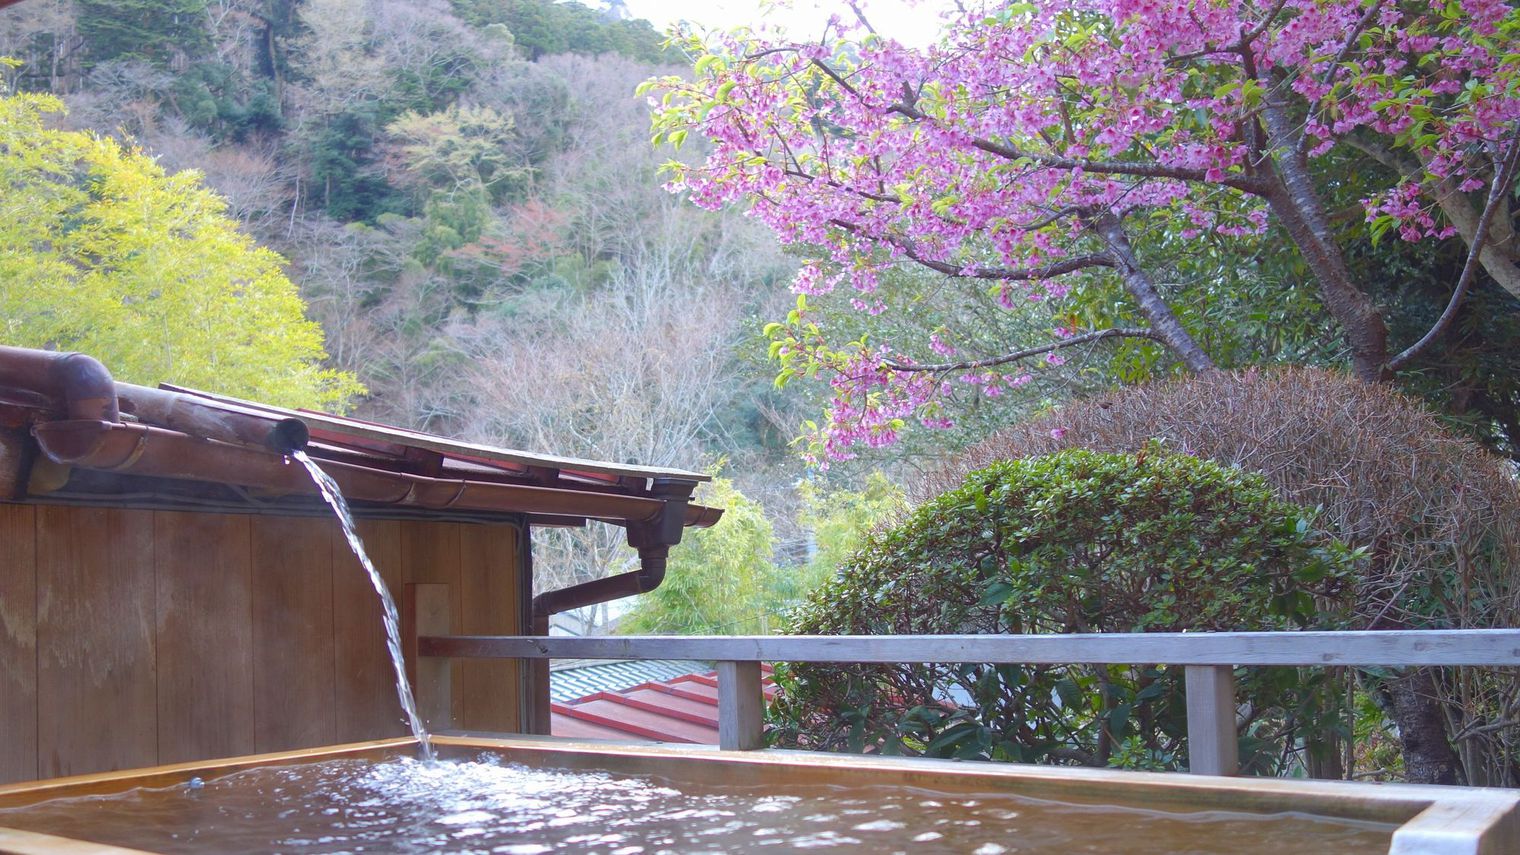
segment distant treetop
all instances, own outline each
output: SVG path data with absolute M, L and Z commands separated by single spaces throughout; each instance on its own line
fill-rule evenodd
M 546 0 L 451 0 L 457 15 L 467 23 L 481 28 L 494 24 L 503 24 L 511 31 L 517 44 L 528 58 L 536 60 L 546 55 L 568 53 L 592 55 L 614 53 L 636 60 L 654 64 L 676 62 L 683 58 L 663 48 L 663 38 L 646 19 L 621 19 L 577 2 L 557 2 Z

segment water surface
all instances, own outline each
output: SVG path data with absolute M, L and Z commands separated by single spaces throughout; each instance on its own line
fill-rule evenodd
M 658 778 L 542 769 L 502 762 L 488 753 L 475 761 L 426 763 L 408 758 L 379 762 L 349 759 L 246 770 L 200 784 L 136 790 L 114 796 L 65 799 L 0 812 L 0 825 L 167 853 L 228 853 L 445 852 L 532 855 L 561 852 L 637 855 L 812 850 L 882 853 L 1174 853 L 1178 855 L 1281 855 L 1285 853 L 1387 853 L 1393 826 L 1283 814 L 1267 816 L 1216 811 L 1185 813 L 1070 805 L 997 793 L 967 794 L 882 786 L 793 785 L 780 787 L 698 786 Z

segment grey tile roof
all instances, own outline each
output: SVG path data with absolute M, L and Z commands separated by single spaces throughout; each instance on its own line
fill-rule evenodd
M 553 701 L 564 703 L 576 700 L 601 691 L 620 691 L 648 682 L 663 682 L 686 674 L 705 673 L 712 669 L 711 663 L 691 660 L 597 661 L 583 660 L 552 669 L 550 676 L 550 696 Z

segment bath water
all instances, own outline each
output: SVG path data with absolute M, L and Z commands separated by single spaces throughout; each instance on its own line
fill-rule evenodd
M 62 799 L 0 812 L 0 825 L 166 853 L 458 852 L 533 855 L 561 852 L 637 855 L 819 850 L 873 853 L 1169 853 L 1173 855 L 1279 855 L 1284 852 L 1387 853 L 1393 826 L 1289 814 L 1262 815 L 1222 811 L 1176 812 L 1068 804 L 999 793 L 941 792 L 897 786 L 842 786 L 802 783 L 758 786 L 698 785 L 645 776 L 617 776 L 604 772 L 551 770 L 503 762 L 491 753 L 474 760 L 425 763 L 409 758 L 380 761 L 341 759 L 291 766 L 250 769 L 194 785 L 135 790 L 116 795 Z

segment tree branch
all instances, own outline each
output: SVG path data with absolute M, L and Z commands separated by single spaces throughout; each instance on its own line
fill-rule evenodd
M 1120 218 L 1110 211 L 1102 211 L 1085 224 L 1107 244 L 1126 289 L 1136 302 L 1140 310 L 1150 322 L 1160 341 L 1164 342 L 1182 361 L 1190 371 L 1201 373 L 1213 370 L 1215 366 L 1212 360 L 1181 323 L 1171 307 L 1159 293 L 1133 251 Z
M 867 31 L 873 35 L 877 35 L 877 30 L 870 22 L 861 9 L 859 3 L 854 0 L 849 0 L 848 5 L 858 21 Z
M 811 64 L 818 68 L 827 76 L 847 92 L 858 100 L 863 100 L 857 89 L 834 70 L 826 63 L 821 60 L 815 58 L 810 60 Z
M 1507 195 L 1501 195 L 1498 209 L 1491 225 L 1489 237 L 1480 254 L 1479 261 L 1485 271 L 1505 291 L 1520 301 L 1520 242 L 1517 242 Z M 1446 175 L 1432 189 L 1436 203 L 1466 245 L 1472 245 L 1479 214 L 1452 176 Z M 1425 167 L 1419 161 L 1401 157 L 1387 147 L 1366 138 L 1351 136 L 1342 140 L 1409 181 L 1426 181 Z
M 1025 151 L 984 138 L 971 138 L 970 144 L 977 149 L 1007 160 L 1028 160 L 1049 168 L 1065 170 L 1081 169 L 1092 173 L 1206 182 L 1206 170 L 1169 166 L 1158 163 L 1070 158 Z M 1259 196 L 1265 191 L 1266 183 L 1252 176 L 1231 176 L 1217 183 Z M 935 123 L 934 118 L 920 110 L 907 97 L 902 101 L 887 108 L 887 112 L 894 112 L 915 121 Z M 853 97 L 864 101 L 858 90 L 826 63 L 812 58 L 811 63 Z
M 1470 287 L 1496 213 L 1500 209 L 1502 199 L 1510 190 L 1520 158 L 1520 122 L 1517 122 L 1511 136 L 1509 151 L 1497 168 L 1484 208 L 1477 225 L 1459 280 L 1449 301 L 1442 314 L 1422 338 L 1389 361 L 1389 370 L 1397 370 L 1424 351 L 1446 332 L 1455 318 L 1456 314 Z
M 801 178 L 811 182 L 819 182 L 827 186 L 845 193 L 855 195 L 866 200 L 890 204 L 900 204 L 903 200 L 897 196 L 891 196 L 850 187 L 837 180 L 816 175 L 792 166 L 783 167 L 783 174 L 789 177 Z M 795 163 L 795 159 L 788 156 Z
M 781 143 L 787 165 L 781 167 L 784 175 L 822 184 L 835 190 L 874 202 L 897 205 L 906 202 L 903 197 L 856 188 L 836 179 L 803 170 L 783 139 Z M 1052 211 L 1037 219 L 1015 224 L 1007 224 L 1007 228 L 1019 231 L 1034 231 L 1081 213 L 1083 209 L 1073 206 L 1069 206 Z M 941 216 L 942 220 L 965 226 L 965 220 Z M 835 221 L 839 225 L 844 226 L 843 221 Z M 756 151 L 756 155 L 764 156 L 762 152 Z
M 1030 152 L 983 138 L 971 138 L 970 143 L 974 148 L 1007 160 L 1028 160 L 1048 168 L 1063 170 L 1081 169 L 1086 172 L 1137 177 L 1162 178 L 1220 184 L 1258 195 L 1265 191 L 1266 183 L 1252 176 L 1227 176 L 1223 181 L 1211 182 L 1206 179 L 1206 170 L 1164 165 L 1156 162 L 1122 161 L 1064 157 Z M 898 104 L 889 108 L 889 112 L 895 112 L 917 121 L 934 122 L 933 118 L 909 104 Z
M 871 239 L 882 241 L 898 248 L 912 261 L 937 272 L 953 277 L 1010 281 L 1026 281 L 1050 278 L 1092 267 L 1112 267 L 1116 264 L 1111 257 L 1105 254 L 1093 254 L 1070 257 L 1050 264 L 1035 267 L 1011 268 L 964 267 L 925 257 L 913 242 L 901 237 L 892 235 L 869 235 L 858 225 L 837 219 L 829 219 L 830 224 L 855 234 Z
M 1170 65 L 1179 64 L 1221 53 L 1235 53 L 1247 48 L 1269 28 L 1286 4 L 1286 0 L 1276 0 L 1274 5 L 1253 28 L 1243 33 L 1237 41 L 1222 46 L 1206 46 L 1201 50 L 1175 55 L 1167 58 L 1166 63 Z
M 1143 338 L 1165 344 L 1164 340 L 1156 331 L 1146 328 L 1111 328 L 1074 336 L 1050 343 L 984 359 L 932 364 L 909 363 L 887 360 L 882 363 L 889 369 L 901 372 L 941 372 L 978 369 L 998 366 L 1065 348 L 1113 338 Z

